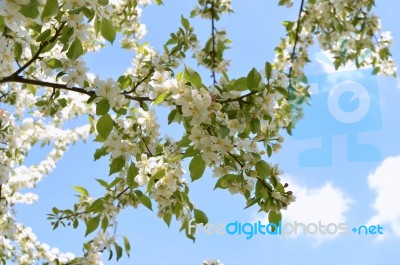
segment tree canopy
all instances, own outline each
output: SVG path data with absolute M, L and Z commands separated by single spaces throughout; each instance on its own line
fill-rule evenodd
M 218 22 L 223 15 L 233 12 L 230 0 L 198 0 L 190 14 L 182 14 L 180 27 L 172 32 L 160 51 L 145 41 L 146 26 L 139 20 L 147 4 L 163 5 L 161 0 L 5 0 L 0 2 L 0 233 L 0 259 L 5 265 L 9 260 L 22 264 L 35 264 L 39 261 L 49 264 L 100 264 L 102 252 L 110 252 L 118 259 L 125 253 L 130 254 L 129 238 L 116 239 L 114 229 L 120 213 L 123 209 L 141 205 L 157 211 L 157 215 L 168 225 L 175 220 L 180 223 L 188 238 L 195 239 L 187 226 L 191 219 L 200 224 L 208 221 L 206 213 L 194 206 L 189 191 L 190 184 L 201 178 L 206 168 L 210 168 L 216 178 L 215 187 L 243 196 L 247 207 L 255 207 L 269 215 L 269 222 L 278 223 L 282 217 L 281 211 L 296 200 L 289 184 L 280 181 L 281 169 L 267 159 L 279 150 L 283 141 L 282 132 L 287 131 L 289 135 L 302 114 L 301 109 L 310 97 L 304 67 L 310 60 L 308 52 L 313 43 L 318 43 L 321 49 L 332 54 L 336 69 L 353 61 L 358 68 L 372 67 L 372 74 L 395 75 L 396 69 L 390 55 L 391 33 L 380 32 L 380 20 L 372 11 L 375 0 L 300 0 L 297 20 L 283 22 L 286 33 L 276 47 L 274 61 L 266 61 L 263 69 L 251 68 L 244 76 L 232 76 L 229 71 L 229 59 L 224 54 L 231 44 L 226 31 L 218 28 Z M 83 253 L 71 254 L 56 253 L 45 244 L 39 243 L 30 228 L 18 222 L 14 209 L 17 203 L 31 204 L 37 200 L 37 194 L 22 192 L 27 188 L 31 188 L 56 167 L 57 162 L 73 143 L 92 138 L 99 144 L 93 158 L 109 157 L 109 180 L 96 179 L 104 191 L 104 196 L 93 198 L 86 187 L 74 186 L 80 198 L 70 209 L 53 208 L 48 218 L 55 229 L 60 225 L 84 226 L 89 240 L 83 243 Z M 134 55 L 131 66 L 116 79 L 106 79 L 89 72 L 85 62 L 85 54 L 94 53 L 111 44 L 133 51 Z M 177 124 L 183 128 L 183 135 L 162 137 L 156 117 L 157 107 L 169 110 L 168 124 Z M 35 145 L 49 145 L 53 148 L 46 158 L 35 166 L 25 166 L 25 158 Z M 192 17 L 200 17 L 210 22 L 209 39 L 200 40 L 191 24 Z M 73 127 L 67 125 L 69 121 L 84 117 L 88 121 L 85 125 Z M 278 4 L 289 8 L 293 5 L 292 0 L 280 0 Z M 212 78 L 199 75 L 199 69 L 207 69 Z M 182 161 L 189 161 L 189 168 L 184 168 Z M 187 63 L 193 57 L 198 65 Z M 122 39 L 119 44 L 115 41 L 118 34 Z

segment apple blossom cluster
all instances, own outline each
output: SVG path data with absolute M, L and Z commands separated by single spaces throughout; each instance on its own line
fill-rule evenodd
M 395 75 L 397 69 L 391 57 L 390 50 L 392 39 L 389 32 L 380 33 L 381 26 L 379 18 L 370 11 L 374 4 L 374 0 L 364 0 L 355 2 L 350 0 L 343 1 L 327 0 L 321 1 L 302 1 L 297 22 L 287 21 L 283 22 L 287 30 L 287 35 L 276 48 L 275 64 L 278 69 L 286 69 L 290 68 L 291 77 L 295 78 L 303 75 L 302 69 L 309 60 L 308 49 L 316 39 L 321 47 L 324 51 L 328 51 L 333 55 L 334 61 L 335 68 L 346 65 L 350 61 L 355 62 L 357 68 L 372 66 L 374 74 L 380 73 L 386 75 Z M 291 1 L 280 1 L 280 5 L 284 5 L 291 6 Z
M 5 0 L 0 3 L 0 202 L 0 262 L 5 263 L 9 260 L 22 264 L 34 264 L 41 261 L 51 264 L 102 264 L 103 252 L 115 253 L 118 261 L 124 249 L 129 256 L 130 244 L 126 237 L 117 240 L 116 229 L 119 215 L 123 209 L 142 205 L 153 211 L 153 203 L 157 204 L 157 215 L 169 226 L 173 217 L 181 223 L 187 237 L 195 239 L 187 230 L 189 221 L 194 218 L 197 223 L 207 224 L 207 215 L 195 207 L 189 196 L 190 180 L 194 182 L 203 176 L 206 168 L 210 168 L 216 181 L 215 187 L 245 197 L 246 207 L 257 205 L 259 209 L 268 213 L 270 222 L 278 223 L 282 217 L 281 211 L 297 199 L 279 177 L 282 173 L 278 167 L 266 161 L 281 148 L 283 129 L 290 133 L 301 114 L 301 105 L 308 97 L 308 91 L 293 80 L 303 75 L 303 66 L 309 61 L 307 51 L 316 38 L 323 49 L 334 55 L 336 67 L 355 60 L 357 67 L 374 66 L 374 73 L 394 74 L 396 68 L 390 56 L 391 37 L 389 32 L 379 34 L 380 20 L 370 12 L 373 0 L 350 1 L 316 0 L 302 1 L 297 22 L 284 21 L 288 36 L 277 47 L 274 65 L 266 61 L 264 69 L 251 68 L 244 76 L 232 77 L 228 75 L 229 60 L 223 56 L 230 43 L 226 30 L 217 29 L 216 24 L 222 15 L 233 11 L 230 0 L 199 0 L 190 15 L 210 20 L 211 34 L 202 47 L 189 20 L 181 15 L 181 27 L 172 33 L 161 51 L 139 40 L 143 39 L 147 29 L 140 19 L 145 6 L 151 4 L 151 0 Z M 61 225 L 86 226 L 85 236 L 95 233 L 83 246 L 83 253 L 80 258 L 71 253 L 62 253 L 57 249 L 40 242 L 29 227 L 17 222 L 15 207 L 17 203 L 32 204 L 39 199 L 36 194 L 24 191 L 34 187 L 45 176 L 50 174 L 70 146 L 91 137 L 99 146 L 94 155 L 95 160 L 105 156 L 109 159 L 109 180 L 96 179 L 104 190 L 103 196 L 94 199 L 84 187 L 73 186 L 79 198 L 72 208 L 63 210 L 54 207 L 48 218 L 55 229 Z M 90 73 L 83 56 L 87 53 L 99 51 L 107 42 L 113 44 L 118 33 L 122 33 L 121 47 L 132 50 L 134 54 L 131 66 L 118 78 L 103 79 L 94 73 Z M 184 133 L 161 137 L 157 113 L 168 110 L 168 124 L 181 125 Z M 48 145 L 53 148 L 42 161 L 27 167 L 24 161 L 39 144 Z M 203 67 L 212 72 L 212 83 L 205 82 L 195 68 L 191 68 L 186 59 L 189 54 Z M 73 127 L 69 121 L 88 119 L 89 124 Z M 293 6 L 292 0 L 280 0 L 279 5 Z M 203 264 L 223 264 L 218 260 L 207 260 Z M 295 95 L 287 93 L 296 85 Z M 182 166 L 187 160 L 189 168 Z

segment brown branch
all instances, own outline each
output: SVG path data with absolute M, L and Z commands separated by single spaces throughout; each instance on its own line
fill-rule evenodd
M 299 12 L 298 15 L 295 40 L 294 44 L 290 58 L 290 61 L 293 62 L 296 50 L 297 44 L 299 40 L 301 25 L 301 16 L 304 11 L 304 0 L 302 0 L 300 6 Z M 289 70 L 288 77 L 289 82 L 288 95 L 288 101 L 290 98 L 291 78 L 293 68 L 292 65 Z
M 115 199 L 119 199 L 120 197 L 121 196 L 127 191 L 131 188 L 128 187 L 126 188 L 120 192 L 120 193 L 116 195 Z
M 84 212 L 77 212 L 73 214 L 69 215 L 62 216 L 62 217 L 56 219 L 59 221 L 66 219 L 68 220 L 69 219 L 78 217 L 80 215 L 88 213 L 87 211 L 82 211 Z
M 249 96 L 256 94 L 256 93 L 260 91 L 253 91 L 251 92 L 250 92 L 246 94 L 239 97 L 225 100 L 221 101 L 217 101 L 222 104 L 224 103 L 227 103 L 237 101 L 242 101 L 243 103 L 243 99 Z
M 15 76 L 11 75 L 11 76 L 5 78 L 1 80 L 0 79 L 0 84 L 3 83 L 10 82 L 26 84 L 39 85 L 39 86 L 48 87 L 55 89 L 62 89 L 79 93 L 88 95 L 89 96 L 95 95 L 95 91 L 87 91 L 82 88 L 74 87 L 69 88 L 66 84 L 62 84 L 44 81 L 39 80 L 35 79 L 29 79 L 19 76 Z M 133 100 L 140 102 L 149 101 L 153 101 L 148 97 L 141 97 L 135 96 L 125 95 L 124 94 L 125 98 Z M 3 93 L 1 94 L 3 94 L 0 98 L 0 99 L 3 97 L 7 95 Z
M 213 84 L 215 85 L 217 84 L 216 77 L 215 69 L 216 65 L 215 59 L 216 55 L 215 48 L 216 43 L 215 42 L 215 30 L 216 32 L 215 24 L 214 5 L 214 0 L 212 0 L 211 3 L 211 24 L 212 42 L 212 54 L 211 52 L 212 60 L 212 73 L 211 77 L 213 78 Z
M 94 94 L 94 92 L 92 91 L 87 91 L 81 88 L 73 87 L 70 88 L 65 84 L 54 83 L 50 82 L 33 79 L 28 79 L 21 76 L 17 76 L 13 75 L 6 77 L 1 80 L 0 79 L 0 84 L 3 83 L 9 82 L 27 84 L 37 85 L 45 87 L 50 87 L 56 89 L 62 89 L 76 92 L 88 95 L 90 96 Z
M 272 192 L 271 188 L 266 184 L 264 180 L 263 180 L 258 177 L 256 177 L 259 182 L 267 189 L 271 192 Z

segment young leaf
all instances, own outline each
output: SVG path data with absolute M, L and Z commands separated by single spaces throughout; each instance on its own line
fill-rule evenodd
M 181 23 L 186 30 L 188 30 L 190 26 L 189 22 L 190 21 L 182 16 L 181 17 Z
M 96 115 L 103 115 L 107 114 L 110 108 L 110 105 L 107 99 L 102 99 L 101 101 L 97 103 L 96 108 Z
M 151 210 L 152 210 L 152 204 L 150 198 L 143 194 L 142 193 L 139 197 L 138 195 L 138 199 L 140 202 L 141 203 L 146 207 Z
M 34 19 L 39 15 L 39 11 L 38 7 L 39 5 L 37 1 L 38 0 L 31 0 L 29 3 L 29 4 L 22 6 L 19 12 L 26 17 Z
M 113 44 L 114 41 L 116 37 L 116 30 L 112 24 L 108 19 L 104 18 L 103 18 L 101 22 L 101 29 L 100 31 L 102 36 L 112 44 Z
M 135 188 L 139 185 L 134 180 L 137 174 L 138 174 L 138 170 L 135 165 L 136 164 L 132 163 L 131 164 L 128 170 L 127 175 L 126 182 L 129 188 Z
M 279 212 L 273 211 L 275 210 L 270 210 L 270 211 L 268 215 L 268 219 L 270 223 L 274 223 L 277 226 L 279 226 L 282 219 L 282 214 Z M 274 232 L 275 228 L 273 226 L 271 227 Z
M 86 231 L 85 236 L 89 235 L 91 233 L 97 229 L 99 225 L 100 221 L 100 215 L 97 215 L 97 216 L 91 219 L 89 219 L 89 220 L 86 224 Z
M 198 154 L 192 159 L 189 165 L 191 180 L 194 181 L 200 178 L 203 174 L 204 173 L 206 164 L 205 163 L 200 154 Z
M 185 66 L 184 74 L 184 78 L 188 81 L 193 85 L 198 88 L 200 88 L 202 85 L 201 78 L 199 74 L 188 66 Z
M 129 257 L 130 253 L 130 248 L 131 250 L 129 239 L 127 237 L 123 236 L 124 246 L 125 247 L 125 251 L 128 257 Z
M 113 128 L 113 120 L 109 114 L 104 114 L 106 115 L 101 116 L 96 125 L 96 127 L 97 131 L 102 138 L 106 139 L 111 132 Z
M 258 87 L 262 79 L 261 75 L 254 67 L 249 73 L 247 77 L 247 84 L 248 88 L 252 91 L 257 91 L 258 89 Z
M 265 160 L 261 160 L 257 162 L 255 166 L 257 172 L 260 176 L 265 177 L 269 176 L 271 172 L 269 171 L 271 171 L 270 167 L 267 162 L 263 161 Z
M 122 156 L 119 157 L 114 159 L 113 159 L 110 165 L 110 171 L 109 175 L 111 175 L 120 171 L 121 171 L 125 164 L 125 158 Z
M 255 134 L 260 132 L 261 131 L 261 127 L 260 120 L 256 118 L 252 118 L 252 120 L 250 122 L 250 126 L 251 132 Z
M 272 65 L 268 62 L 266 62 L 265 67 L 265 72 L 267 80 L 270 80 L 272 76 Z
M 194 217 L 196 221 L 196 223 L 197 223 L 201 224 L 200 223 L 205 225 L 206 224 L 208 223 L 208 218 L 206 214 L 200 210 L 196 209 L 194 209 Z
M 89 192 L 84 188 L 80 186 L 72 186 L 73 189 L 78 192 L 82 195 L 86 197 L 89 196 Z
M 122 256 L 123 251 L 122 246 L 121 248 L 118 244 L 114 243 L 115 248 L 117 256 L 117 262 Z
M 60 9 L 59 8 L 58 0 L 46 0 L 46 2 L 45 6 L 43 10 L 42 16 L 42 20 L 48 17 L 54 16 L 57 15 Z
M 61 61 L 55 58 L 53 58 L 45 62 L 48 67 L 52 69 L 63 68 L 63 65 Z
M 81 41 L 80 42 L 79 38 L 75 38 L 75 40 L 73 41 L 66 54 L 69 59 L 74 60 L 75 60 L 82 55 L 84 51 L 83 52 L 83 47 Z

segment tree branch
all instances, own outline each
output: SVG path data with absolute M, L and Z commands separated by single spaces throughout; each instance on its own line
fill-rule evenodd
M 152 66 L 148 74 L 136 83 L 133 87 L 133 88 L 127 91 L 122 92 L 122 94 L 126 95 L 131 93 L 135 92 L 139 85 L 140 85 L 146 81 L 154 72 L 156 67 Z M 176 51 L 177 51 L 183 46 L 184 42 L 181 42 L 174 48 L 172 50 L 168 55 L 169 56 L 173 55 Z
M 29 79 L 19 76 L 15 76 L 11 75 L 11 76 L 5 78 L 1 80 L 0 81 L 0 85 L 1 83 L 12 82 L 17 83 L 28 84 L 37 85 L 45 87 L 50 87 L 54 89 L 62 89 L 79 93 L 88 95 L 89 96 L 95 95 L 95 91 L 87 91 L 82 88 L 74 87 L 69 87 L 65 84 L 54 83 L 35 79 Z M 149 101 L 153 101 L 148 97 L 143 97 L 135 96 L 125 95 L 124 94 L 125 98 L 133 100 L 140 102 Z M 2 92 L 3 95 L 0 98 L 0 99 L 4 96 L 5 96 Z
M 290 58 L 290 61 L 293 62 L 296 50 L 297 44 L 299 40 L 300 31 L 301 27 L 301 16 L 304 11 L 304 0 L 302 0 L 300 6 L 299 12 L 298 15 L 296 31 L 295 40 L 294 44 Z M 290 84 L 288 90 L 288 99 L 290 99 L 291 78 L 291 77 L 293 69 L 292 65 L 289 70 L 288 76 L 289 84 Z
M 54 83 L 50 82 L 33 79 L 28 79 L 21 76 L 15 75 L 13 73 L 13 75 L 6 77 L 1 80 L 0 79 L 0 84 L 3 83 L 9 82 L 27 84 L 37 85 L 45 87 L 50 87 L 56 89 L 62 89 L 77 92 L 83 94 L 89 95 L 90 96 L 94 94 L 94 92 L 92 91 L 87 91 L 81 88 L 73 87 L 70 88 L 65 84 Z
M 252 91 L 248 93 L 239 97 L 235 98 L 227 99 L 228 100 L 218 101 L 218 102 L 222 104 L 225 103 L 227 103 L 237 101 L 244 101 L 242 100 L 249 96 L 256 94 L 256 93 L 260 91 Z
M 58 29 L 57 29 L 55 34 L 50 40 L 46 41 L 40 43 L 39 48 L 32 58 L 21 67 L 15 72 L 11 75 L 13 76 L 17 76 L 21 73 L 35 61 L 38 59 L 40 54 L 43 50 L 46 47 L 50 44 L 52 44 L 57 39 L 60 34 L 66 23 L 67 22 L 63 22 Z
M 211 24 L 212 42 L 212 54 L 211 52 L 212 60 L 212 73 L 211 77 L 213 78 L 213 84 L 216 85 L 217 83 L 216 79 L 215 66 L 215 59 L 216 55 L 215 48 L 216 43 L 215 42 L 215 33 L 216 29 L 215 26 L 214 7 L 214 1 L 211 1 Z

